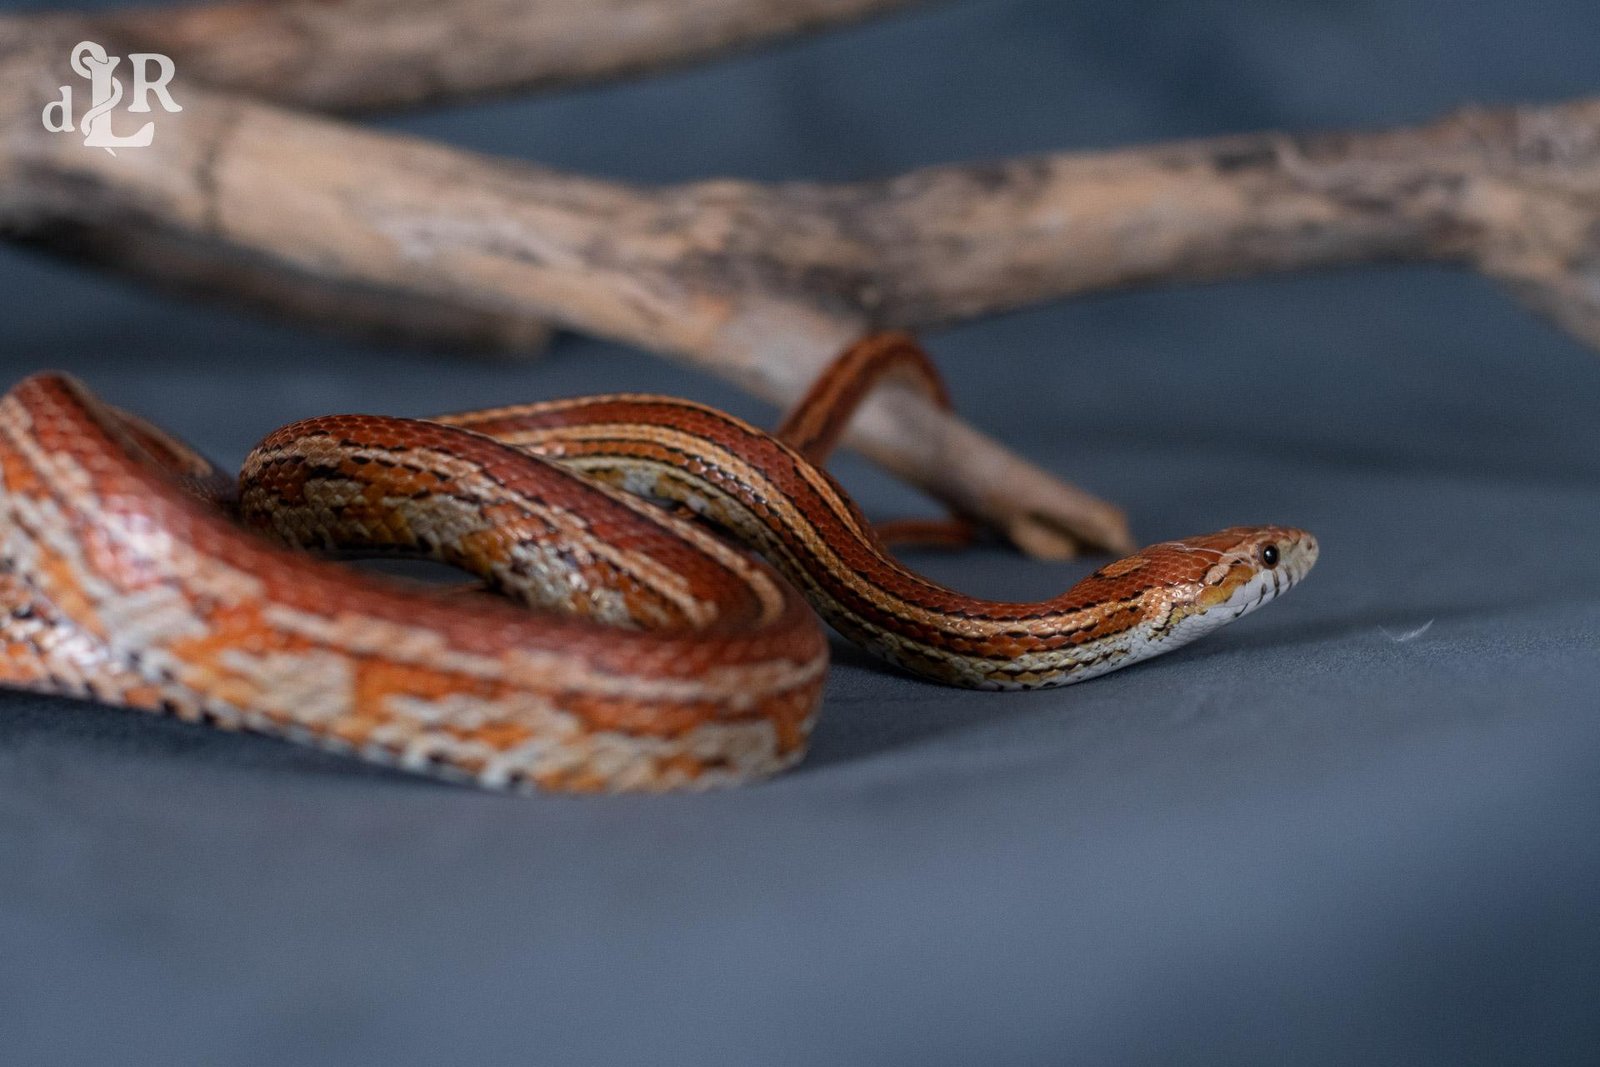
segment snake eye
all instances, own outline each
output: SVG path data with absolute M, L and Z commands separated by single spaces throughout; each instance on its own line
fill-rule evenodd
M 1278 547 L 1274 544 L 1269 543 L 1261 549 L 1261 559 L 1265 566 L 1269 568 L 1275 568 L 1279 562 L 1280 558 L 1280 553 Z

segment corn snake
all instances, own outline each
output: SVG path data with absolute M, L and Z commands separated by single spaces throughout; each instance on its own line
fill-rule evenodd
M 710 787 L 774 773 L 804 755 L 828 663 L 821 620 L 892 662 L 940 682 L 982 688 L 1036 688 L 1084 680 L 1184 644 L 1286 591 L 1310 570 L 1319 549 L 1310 534 L 1284 527 L 1240 528 L 1145 548 L 1041 603 L 989 603 L 940 587 L 900 565 L 840 486 L 820 467 L 861 399 L 881 376 L 902 373 L 944 399 L 938 377 L 909 338 L 880 334 L 842 355 L 774 435 L 695 402 L 640 394 L 588 397 L 419 420 L 354 415 L 311 419 L 273 432 L 248 457 L 237 486 L 177 439 L 100 401 L 65 375 L 36 375 L 11 389 L 0 411 L 0 682 L 280 736 L 392 765 L 487 786 L 582 791 Z M 503 597 L 414 588 L 317 559 L 305 549 L 427 556 L 471 571 Z M 971 528 L 961 522 L 904 526 L 897 534 L 961 540 Z M 730 545 L 700 518 L 761 556 Z

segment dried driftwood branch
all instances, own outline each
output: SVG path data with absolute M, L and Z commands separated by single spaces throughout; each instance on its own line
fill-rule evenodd
M 247 0 L 231 3 L 120 9 L 92 16 L 46 16 L 0 21 L 0 37 L 111 40 L 122 52 L 152 51 L 173 57 L 185 80 L 320 110 L 355 111 L 440 102 L 514 88 L 554 88 L 683 64 L 790 35 L 867 18 L 907 6 L 917 0 L 458 0 L 448 4 L 432 0 Z M 541 352 L 552 330 L 534 319 L 427 297 L 336 284 L 258 257 L 144 228 L 63 224 L 35 243 L 88 262 L 113 263 L 157 287 L 295 320 L 303 326 L 369 340 L 523 356 Z
M 475 96 L 517 88 L 555 88 L 632 75 L 700 60 L 788 35 L 840 25 L 906 7 L 918 0 L 429 0 L 246 0 L 216 4 L 140 8 L 105 13 L 88 21 L 92 30 L 147 51 L 169 54 L 188 78 L 262 99 L 317 110 L 340 111 L 380 109 Z
M 53 226 L 141 225 L 242 252 L 338 284 L 427 297 L 629 341 L 712 369 L 774 399 L 792 398 L 843 344 L 868 327 L 921 327 L 1108 286 L 1214 277 L 1387 258 L 1469 263 L 1503 280 L 1592 342 L 1600 338 L 1600 101 L 1456 115 L 1426 127 L 1381 133 L 1296 136 L 1267 134 L 1128 150 L 932 168 L 889 180 L 851 185 L 704 182 L 651 190 L 517 166 L 191 88 L 183 115 L 169 117 L 154 148 L 117 160 L 39 131 L 32 104 L 54 77 L 60 51 L 11 48 L 0 72 L 5 104 L 0 215 L 16 233 L 38 234 Z M 1071 491 L 910 393 L 888 391 L 865 411 L 851 440 L 892 470 L 1006 531 L 1020 544 L 1051 555 L 1080 541 L 1121 548 L 1127 535 L 1116 510 Z
M 114 269 L 166 293 L 199 299 L 291 321 L 307 329 L 366 342 L 468 353 L 479 356 L 504 355 L 522 358 L 542 353 L 554 330 L 535 318 L 354 283 L 340 283 L 241 251 L 155 227 L 124 224 L 85 225 L 65 220 L 17 234 L 21 241 L 59 257 Z
M 269 264 L 340 288 L 462 307 L 523 322 L 551 321 L 698 360 L 782 400 L 797 394 L 813 372 L 869 325 L 861 316 L 818 317 L 814 328 L 785 337 L 785 316 L 813 317 L 802 301 L 781 300 L 769 328 L 762 316 L 722 313 L 695 292 L 693 234 L 683 248 L 688 272 L 676 295 L 637 302 L 640 290 L 659 283 L 651 277 L 626 280 L 627 265 L 567 263 L 539 275 L 531 289 L 506 276 L 482 289 L 475 278 L 501 273 L 487 260 L 448 268 L 435 254 L 454 259 L 448 239 L 431 252 L 427 234 L 389 215 L 384 195 L 355 187 L 389 166 L 405 177 L 396 192 L 439 204 L 455 196 L 458 177 L 470 202 L 485 194 L 471 225 L 517 229 L 513 216 L 561 207 L 539 204 L 542 195 L 573 196 L 567 219 L 579 229 L 551 239 L 603 243 L 611 238 L 601 202 L 624 188 L 505 165 L 398 137 L 377 135 L 188 87 L 182 114 L 165 116 L 156 145 L 114 157 L 39 128 L 34 100 L 51 98 L 67 49 L 86 32 L 82 24 L 59 20 L 49 27 L 13 20 L 0 26 L 0 224 L 10 235 L 39 243 L 63 237 L 106 262 L 125 250 L 131 268 L 149 275 L 178 256 L 176 273 L 191 277 L 196 267 L 181 258 L 210 245 L 251 268 Z M 1060 482 L 915 396 L 887 397 L 872 405 L 854 441 L 902 476 L 1002 530 L 1029 551 L 1066 555 L 1082 544 L 1124 549 L 1131 541 L 1120 511 Z M 251 222 L 235 232 L 232 215 L 255 212 L 276 237 L 261 243 Z M 400 259 L 358 266 L 375 243 L 389 245 Z M 532 264 L 526 251 L 505 250 L 513 273 Z M 784 375 L 772 373 L 790 350 L 806 353 Z M 337 220 L 352 208 L 366 218 L 349 231 Z M 369 144 L 378 150 L 373 169 L 354 159 Z M 319 187 L 317 174 L 332 164 L 343 176 Z M 726 336 L 714 336 L 717 318 L 736 323 Z M 275 130 L 290 134 L 290 141 L 270 147 Z M 253 155 L 258 149 L 276 157 L 268 167 Z M 560 316 L 545 316 L 542 309 L 559 305 Z M 260 275 L 242 275 L 248 290 Z M 640 219 L 648 228 L 672 224 Z M 323 231 L 308 244 L 301 235 Z M 729 355 L 746 366 L 727 367 Z

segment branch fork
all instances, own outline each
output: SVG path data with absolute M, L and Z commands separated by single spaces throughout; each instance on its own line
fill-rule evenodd
M 1385 260 L 1452 262 L 1487 274 L 1588 342 L 1600 345 L 1600 100 L 1456 114 L 1422 127 L 1365 133 L 1263 134 L 1109 151 L 941 166 L 861 184 L 702 182 L 649 189 L 495 160 L 301 111 L 355 112 L 628 75 L 904 6 L 904 0 L 473 0 L 446 6 L 415 0 L 345 0 L 339 3 L 239 3 L 94 16 L 0 19 L 0 226 L 10 236 L 186 290 L 220 292 L 305 322 L 370 331 L 375 324 L 430 343 L 527 350 L 553 325 L 626 342 L 707 369 L 779 404 L 794 401 L 839 351 L 871 329 L 924 329 L 1094 290 Z M 1122 512 L 1031 465 L 915 391 L 886 385 L 855 420 L 848 442 L 897 475 L 1044 557 L 1132 546 Z M 164 116 L 155 145 L 113 158 L 41 129 L 37 113 L 74 42 L 89 37 L 120 49 L 171 53 L 180 70 L 183 113 Z

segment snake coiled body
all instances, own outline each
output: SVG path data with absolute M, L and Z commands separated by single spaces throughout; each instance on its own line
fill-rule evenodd
M 1155 546 L 1103 568 L 1060 596 L 1037 603 L 990 603 L 943 588 L 902 567 L 844 492 L 819 465 L 868 385 L 895 365 L 918 366 L 904 340 L 857 345 L 788 419 L 781 440 L 719 411 L 679 399 L 631 395 L 593 397 L 422 420 L 350 415 L 315 419 L 275 431 L 249 455 L 237 488 L 174 437 L 103 404 L 66 376 L 37 375 L 0 399 L 0 606 L 6 607 L 0 681 L 286 737 L 402 767 L 488 785 L 597 790 L 707 787 L 773 773 L 802 757 L 820 701 L 828 649 L 811 607 L 845 636 L 912 671 L 943 682 L 982 688 L 1034 688 L 1083 680 L 1177 646 L 1260 605 L 1295 584 L 1316 560 L 1316 540 L 1288 527 L 1247 527 Z M 503 597 L 431 590 L 353 571 L 301 550 L 424 555 L 470 570 Z M 700 522 L 643 500 L 670 501 L 741 541 L 769 563 L 727 543 Z

